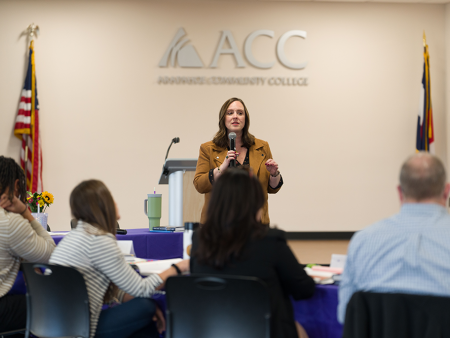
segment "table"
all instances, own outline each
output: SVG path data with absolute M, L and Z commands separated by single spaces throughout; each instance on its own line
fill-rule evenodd
M 341 338 L 342 336 L 343 327 L 337 320 L 338 293 L 339 287 L 334 285 L 316 285 L 315 292 L 312 298 L 298 301 L 292 300 L 295 319 L 304 327 L 310 338 Z
M 148 228 L 143 229 L 127 229 L 127 235 L 116 235 L 117 240 L 132 240 L 136 257 L 150 259 L 160 259 L 183 258 L 183 233 L 151 233 Z M 21 271 L 20 271 L 12 288 L 7 294 L 26 294 L 26 288 Z M 52 236 L 52 237 L 57 245 L 65 236 L 64 235 L 60 236 Z
M 343 327 L 337 320 L 338 290 L 338 286 L 332 285 L 317 285 L 313 297 L 306 300 L 292 301 L 295 319 L 303 325 L 310 338 L 341 338 Z M 183 238 L 182 233 L 152 233 L 147 229 L 129 229 L 127 235 L 117 235 L 117 240 L 133 240 L 135 252 L 137 257 L 159 259 L 177 258 L 182 257 L 182 242 Z M 9 293 L 16 294 L 26 294 L 26 288 L 20 271 L 16 281 Z M 156 299 L 161 308 L 165 310 L 165 296 L 157 296 Z M 63 236 L 52 236 L 57 244 L 65 237 Z
M 342 336 L 343 327 L 337 320 L 338 290 L 338 286 L 332 285 L 316 285 L 314 296 L 309 299 L 296 301 L 291 299 L 294 311 L 295 320 L 301 323 L 310 338 L 341 338 Z M 165 314 L 166 304 L 165 295 L 159 295 L 159 294 L 152 297 Z
M 151 233 L 147 227 L 143 229 L 127 229 L 127 235 L 116 235 L 117 240 L 132 240 L 134 247 L 136 257 L 150 259 L 160 259 L 183 258 L 183 232 L 171 233 Z M 57 245 L 65 236 L 52 236 L 52 237 Z

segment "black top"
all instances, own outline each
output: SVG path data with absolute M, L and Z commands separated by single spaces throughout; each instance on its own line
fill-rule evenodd
M 246 245 L 242 259 L 235 260 L 228 266 L 220 270 L 208 266 L 199 264 L 195 256 L 198 245 L 198 233 L 201 229 L 194 233 L 191 253 L 190 268 L 191 273 L 252 276 L 257 277 L 266 282 L 269 287 L 271 300 L 271 338 L 297 338 L 292 305 L 288 296 L 292 296 L 295 300 L 308 298 L 313 295 L 315 288 L 315 282 L 304 272 L 304 266 L 299 264 L 286 242 L 284 231 L 276 229 L 269 229 L 265 237 L 256 240 L 252 240 Z

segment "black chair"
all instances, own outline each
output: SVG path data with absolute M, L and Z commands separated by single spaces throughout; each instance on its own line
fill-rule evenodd
M 166 311 L 167 327 L 166 338 L 230 338 L 270 338 L 270 299 L 267 285 L 257 278 L 252 277 L 234 276 L 191 275 L 171 277 L 166 281 L 166 293 L 167 307 Z
M 25 328 L 23 329 L 15 330 L 4 332 L 0 332 L 0 338 L 1 338 L 13 335 L 23 333 L 21 334 L 25 333 Z
M 70 223 L 71 227 L 71 229 L 73 229 L 77 227 L 77 225 L 78 221 L 76 219 L 72 219 Z M 117 229 L 120 229 L 119 223 L 117 221 Z
M 442 297 L 395 293 L 376 293 L 359 291 L 353 294 L 347 306 L 345 320 L 343 338 L 438 338 L 450 337 L 450 298 L 446 297 Z
M 27 288 L 27 315 L 26 338 L 28 338 L 30 333 L 36 336 L 49 338 L 54 337 L 82 337 L 89 338 L 90 326 L 90 320 L 88 296 L 84 278 L 76 269 L 68 267 L 46 264 L 22 263 L 22 268 Z

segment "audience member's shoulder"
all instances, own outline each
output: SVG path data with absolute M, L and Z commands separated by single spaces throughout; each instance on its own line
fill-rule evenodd
M 101 233 L 103 234 L 98 234 L 94 236 L 95 241 L 100 242 L 108 243 L 112 242 L 116 242 L 116 238 L 110 233 Z
M 275 228 L 269 228 L 266 234 L 265 238 L 269 240 L 282 241 L 286 242 L 286 235 L 285 231 Z
M 383 219 L 364 228 L 358 231 L 352 236 L 351 241 L 355 243 L 355 242 L 362 241 L 376 237 L 379 233 L 384 235 L 389 232 L 395 222 L 396 215 Z
M 106 232 L 93 226 L 88 223 L 82 222 L 83 223 L 79 223 L 75 229 L 70 232 L 72 233 L 78 237 L 82 237 L 86 238 L 86 236 L 90 238 L 90 241 L 93 241 L 98 243 L 105 242 L 112 242 L 116 240 L 115 236 L 110 233 L 106 233 Z
M 22 224 L 27 225 L 29 222 L 25 219 L 19 214 L 9 212 L 5 211 L 7 210 L 1 209 L 2 212 L 0 212 L 0 218 L 3 219 L 7 220 L 9 224 L 13 225 L 17 225 Z

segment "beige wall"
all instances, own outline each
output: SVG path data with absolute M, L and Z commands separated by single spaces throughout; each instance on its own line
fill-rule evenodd
M 449 134 L 450 130 L 450 117 L 449 119 L 450 111 L 450 71 L 449 73 L 450 65 L 450 3 L 445 6 L 445 73 L 446 78 L 444 95 L 445 101 L 445 107 L 446 135 L 450 135 Z M 446 140 L 447 142 L 447 149 L 450 149 L 450 138 L 447 136 Z M 447 156 L 447 168 L 450 168 L 449 163 L 450 165 L 450 158 Z M 450 207 L 450 201 L 449 204 Z
M 216 130 L 218 110 L 224 101 L 233 96 L 244 98 L 251 115 L 251 130 L 257 137 L 268 141 L 286 183 L 279 194 L 270 197 L 271 221 L 287 231 L 349 231 L 358 229 L 399 210 L 395 189 L 400 164 L 414 149 L 420 82 L 422 74 L 422 31 L 427 33 L 432 65 L 431 73 L 437 154 L 447 162 L 445 81 L 447 81 L 449 35 L 445 36 L 450 18 L 448 5 L 360 3 L 181 1 L 0 1 L 0 153 L 18 159 L 20 143 L 11 135 L 24 76 L 26 41 L 18 36 L 32 21 L 41 27 L 41 35 L 35 44 L 38 86 L 41 109 L 45 189 L 55 194 L 55 203 L 49 210 L 49 224 L 56 230 L 69 230 L 70 209 L 67 203 L 71 189 L 83 179 L 100 178 L 108 185 L 119 205 L 124 228 L 147 227 L 147 221 L 142 209 L 143 200 L 155 185 L 163 195 L 163 224 L 168 222 L 168 188 L 157 185 L 166 149 L 172 137 L 179 136 L 182 142 L 172 147 L 170 157 L 197 157 L 200 144 L 211 139 Z M 275 59 L 275 43 L 284 32 L 296 29 L 308 31 L 308 39 L 291 38 L 286 45 L 286 52 L 291 60 L 308 60 L 308 66 L 302 71 L 289 70 L 276 62 L 272 69 L 260 70 L 247 65 L 246 69 L 237 69 L 231 56 L 221 56 L 218 69 L 159 68 L 158 63 L 179 27 L 183 27 L 205 64 L 210 64 L 222 30 L 231 30 L 241 51 L 246 37 L 257 28 L 275 30 L 275 39 L 259 38 L 253 46 L 255 57 L 265 62 Z M 203 76 L 309 76 L 308 87 L 292 87 L 221 85 L 158 85 L 157 78 L 164 75 Z

